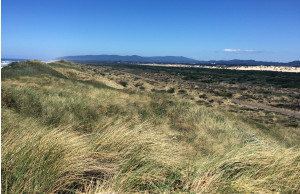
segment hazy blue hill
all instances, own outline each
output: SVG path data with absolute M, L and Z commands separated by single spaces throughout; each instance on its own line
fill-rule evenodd
M 70 61 L 74 61 L 79 62 L 77 61 L 94 62 L 120 62 L 118 61 L 125 62 L 144 62 L 149 63 L 153 62 L 168 63 L 194 63 L 198 61 L 196 60 L 180 56 L 162 56 L 148 57 L 144 57 L 136 55 L 129 56 L 111 55 L 85 55 L 83 56 L 68 56 L 58 58 L 60 59 L 65 59 Z
M 241 60 L 237 59 L 231 60 L 218 60 L 204 61 L 200 61 L 193 59 L 181 56 L 162 56 L 144 57 L 136 55 L 127 56 L 113 55 L 82 55 L 80 56 L 68 56 L 57 58 L 60 59 L 65 59 L 74 62 L 132 62 L 139 63 L 137 62 L 148 63 L 177 63 L 192 64 L 190 63 L 196 64 L 215 65 L 238 66 L 258 66 L 262 65 L 267 66 L 300 66 L 300 61 L 295 61 L 287 63 L 277 62 L 271 62 L 251 60 Z
M 112 62 L 124 61 L 133 62 L 142 62 L 147 61 L 145 62 L 150 62 L 150 60 L 136 55 L 128 56 L 110 55 L 86 55 L 82 56 L 71 56 L 61 57 L 61 59 L 64 59 L 72 61 L 95 61 Z
M 295 66 L 300 67 L 300 62 L 298 59 L 297 61 L 293 61 L 288 63 L 288 66 L 294 66 L 297 67 Z
M 149 57 L 152 61 L 156 62 L 160 62 L 165 63 L 165 62 L 178 63 L 197 63 L 198 61 L 193 59 L 181 56 L 158 56 L 154 57 Z
M 78 61 L 95 62 L 116 62 L 120 61 L 127 62 L 150 62 L 150 60 L 136 55 L 128 56 L 110 55 L 85 55 L 81 56 L 67 56 L 59 58 L 60 59 L 65 59 L 71 61 Z

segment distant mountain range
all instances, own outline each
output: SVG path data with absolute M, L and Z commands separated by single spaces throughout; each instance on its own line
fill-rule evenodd
M 85 55 L 83 56 L 71 56 L 61 57 L 58 59 L 65 59 L 69 61 L 74 61 L 93 62 L 134 62 L 153 63 L 194 63 L 199 62 L 196 60 L 180 56 L 164 56 L 148 57 L 144 57 L 136 55 L 129 56 L 111 55 Z
M 231 60 L 221 60 L 201 61 L 181 56 L 162 56 L 148 57 L 144 57 L 136 55 L 127 56 L 113 55 L 83 55 L 81 56 L 68 56 L 57 58 L 60 59 L 64 59 L 69 61 L 78 62 L 87 62 L 91 63 L 102 62 L 118 62 L 141 63 L 174 63 L 189 64 L 216 65 L 237 66 L 241 65 L 252 66 L 257 66 L 261 65 L 270 66 L 272 65 L 277 66 L 295 66 L 300 67 L 300 61 L 293 61 L 288 63 L 276 62 L 257 61 L 253 60 L 237 60 L 239 59 Z

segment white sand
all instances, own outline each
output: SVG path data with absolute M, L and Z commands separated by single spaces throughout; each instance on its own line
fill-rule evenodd
M 241 70 L 247 70 L 266 71 L 270 71 L 287 72 L 293 72 L 300 73 L 300 67 L 279 66 L 232 66 L 228 67 L 224 66 L 211 66 L 193 65 L 175 64 L 158 64 L 152 63 L 154 64 L 141 64 L 139 65 L 157 66 L 177 67 L 189 67 L 202 68 L 221 69 Z
M 227 67 L 227 69 L 242 70 L 252 70 L 267 71 L 271 71 L 288 72 L 295 72 L 299 73 L 300 71 L 300 67 L 295 67 L 279 66 L 240 66 L 236 67 Z

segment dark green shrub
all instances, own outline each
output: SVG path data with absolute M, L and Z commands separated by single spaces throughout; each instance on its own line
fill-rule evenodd
M 175 92 L 175 88 L 171 88 L 166 91 L 169 93 L 174 93 Z
M 178 91 L 178 94 L 186 94 L 187 93 L 186 90 L 184 90 L 182 89 Z
M 121 81 L 118 83 L 124 87 L 127 87 L 128 83 L 125 81 Z
M 221 92 L 217 94 L 220 96 L 222 96 L 231 98 L 232 97 L 232 93 L 228 92 Z
M 205 98 L 207 98 L 206 94 L 202 94 L 198 96 L 200 97 L 199 98 L 207 99 Z

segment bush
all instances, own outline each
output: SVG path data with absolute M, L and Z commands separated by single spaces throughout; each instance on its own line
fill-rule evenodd
M 177 92 L 180 94 L 186 94 L 187 93 L 186 90 L 184 90 L 182 89 Z
M 166 91 L 169 93 L 174 93 L 175 92 L 175 88 L 171 88 Z
M 118 83 L 124 87 L 127 87 L 128 83 L 125 81 L 121 81 Z
M 221 92 L 217 94 L 220 96 L 222 96 L 231 98 L 233 96 L 232 93 L 228 92 Z
M 207 99 L 205 98 L 207 98 L 206 94 L 202 94 L 198 96 L 200 97 L 199 98 Z

